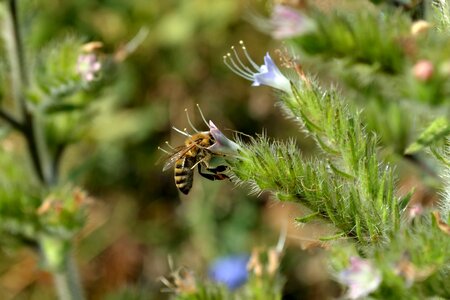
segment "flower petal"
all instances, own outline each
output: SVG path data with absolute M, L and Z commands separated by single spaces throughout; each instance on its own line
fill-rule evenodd
M 259 73 L 254 73 L 254 81 L 253 86 L 266 85 L 283 91 L 287 93 L 291 93 L 291 87 L 290 82 L 281 72 L 273 61 L 269 54 L 267 53 L 264 58 L 265 64 L 260 67 Z
M 214 281 L 225 284 L 228 288 L 232 290 L 237 288 L 246 282 L 248 277 L 247 264 L 249 257 L 248 255 L 237 255 L 233 256 L 223 257 L 214 262 L 211 267 L 209 273 L 210 276 Z
M 216 154 L 223 155 L 229 155 L 233 156 L 238 154 L 239 146 L 239 145 L 228 139 L 217 127 L 211 120 L 209 122 L 210 132 L 214 139 L 215 139 L 215 143 L 211 146 L 207 148 L 207 149 Z

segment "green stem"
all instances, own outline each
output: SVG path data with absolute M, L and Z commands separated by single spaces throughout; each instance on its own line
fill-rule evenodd
M 80 285 L 80 281 L 77 268 L 72 255 L 69 253 L 65 263 L 64 270 L 61 272 L 54 272 L 54 278 L 56 287 L 58 294 L 59 299 L 64 300 L 80 300 L 85 299 Z
M 36 175 L 43 186 L 47 186 L 46 177 L 45 177 L 40 156 L 38 144 L 36 139 L 34 125 L 33 116 L 27 113 L 25 116 L 26 120 L 23 133 L 25 137 L 27 143 L 28 151 L 32 161 Z
M 84 300 L 83 290 L 82 290 L 75 262 L 73 258 L 73 254 L 71 250 L 73 246 L 71 242 L 51 235 L 41 235 L 39 238 L 39 247 L 46 268 L 53 273 L 55 286 L 58 296 L 60 300 Z
M 12 127 L 17 130 L 21 132 L 23 132 L 23 125 L 18 121 L 11 115 L 7 112 L 3 110 L 0 109 L 0 118 L 4 120 L 6 122 Z
M 30 126 L 32 130 L 30 138 L 34 139 L 33 143 L 36 148 L 36 151 L 39 156 L 38 158 L 40 163 L 42 177 L 46 186 L 49 187 L 53 186 L 57 183 L 57 179 L 52 172 L 53 171 L 52 164 L 53 166 L 52 159 L 46 140 L 45 131 L 45 125 L 44 114 L 39 110 L 35 110 L 31 122 Z
M 17 8 L 16 1 L 12 0 L 7 0 L 4 18 L 4 39 L 11 70 L 12 86 L 15 109 L 16 113 L 20 114 L 23 118 L 26 112 L 26 105 L 24 97 L 23 88 L 28 85 L 28 79 L 25 70 L 25 66 L 22 43 L 20 37 Z

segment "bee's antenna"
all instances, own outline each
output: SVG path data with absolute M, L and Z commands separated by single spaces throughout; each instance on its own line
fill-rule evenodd
M 192 136 L 185 131 L 183 131 L 173 126 L 172 129 L 181 134 L 188 137 L 190 137 Z
M 193 124 L 190 119 L 187 108 L 185 108 L 185 111 L 187 118 L 189 124 L 194 131 L 198 133 L 199 132 L 193 125 Z
M 175 148 L 173 146 L 172 147 L 168 141 L 165 141 L 165 143 L 170 149 L 175 150 Z
M 158 146 L 158 150 L 159 150 L 169 155 L 172 154 L 170 153 L 166 150 Z
M 204 116 L 201 109 L 200 108 L 199 104 L 197 103 L 196 105 L 200 113 L 201 117 L 204 122 L 208 127 L 209 129 L 209 125 Z

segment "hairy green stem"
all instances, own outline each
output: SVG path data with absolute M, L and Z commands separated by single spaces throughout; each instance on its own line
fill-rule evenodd
M 0 116 L 12 126 L 20 131 L 24 134 L 27 143 L 28 151 L 37 177 L 42 184 L 46 184 L 39 152 L 33 127 L 33 117 L 28 110 L 24 93 L 27 89 L 28 83 L 27 73 L 25 69 L 25 61 L 19 26 L 17 4 L 15 0 L 8 0 L 3 6 L 4 29 L 3 32 L 6 50 L 10 66 L 11 76 L 12 93 L 14 102 L 14 111 L 15 117 L 3 112 Z
M 2 3 L 3 23 L 3 32 L 6 50 L 8 57 L 11 71 L 12 91 L 14 103 L 14 112 L 11 116 L 7 111 L 0 110 L 0 117 L 24 135 L 35 173 L 43 187 L 49 187 L 57 183 L 57 172 L 60 153 L 55 159 L 50 156 L 44 130 L 44 123 L 39 113 L 35 111 L 31 111 L 27 105 L 25 94 L 29 82 L 26 70 L 26 66 L 19 25 L 17 4 L 17 0 L 8 0 Z M 75 264 L 72 257 L 71 246 L 69 248 L 59 252 L 59 256 L 63 261 L 61 268 L 56 269 L 52 269 L 59 298 L 63 300 L 77 300 L 84 299 L 83 293 Z M 44 258 L 48 261 L 54 253 L 52 247 L 48 247 L 47 243 L 43 240 L 39 240 L 39 244 Z M 61 240 L 54 243 L 58 244 L 65 243 Z M 53 158 L 56 162 L 51 162 Z

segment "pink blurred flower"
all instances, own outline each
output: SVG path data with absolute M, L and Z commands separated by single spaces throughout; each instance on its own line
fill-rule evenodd
M 309 30 L 311 26 L 311 22 L 304 14 L 297 10 L 287 5 L 277 4 L 274 8 L 270 19 L 270 23 L 272 28 L 271 35 L 276 39 L 284 39 L 294 37 L 304 33 Z
M 338 274 L 338 280 L 345 285 L 349 287 L 346 295 L 349 299 L 358 299 L 366 296 L 377 289 L 380 284 L 382 280 L 381 273 L 378 269 L 375 268 L 369 260 L 365 260 L 358 257 L 350 257 L 350 266 L 346 269 Z
M 434 71 L 434 66 L 432 62 L 428 60 L 419 60 L 413 67 L 412 71 L 415 78 L 421 81 L 426 81 L 430 79 L 433 75 Z
M 102 65 L 98 58 L 96 54 L 92 53 L 87 53 L 89 54 L 81 54 L 79 55 L 76 67 L 77 73 L 81 76 L 84 81 L 89 82 L 94 81 L 97 77 L 97 75 L 100 70 Z
M 423 214 L 424 212 L 424 207 L 419 203 L 415 204 L 414 204 L 409 207 L 407 213 L 408 219 L 411 220 Z

